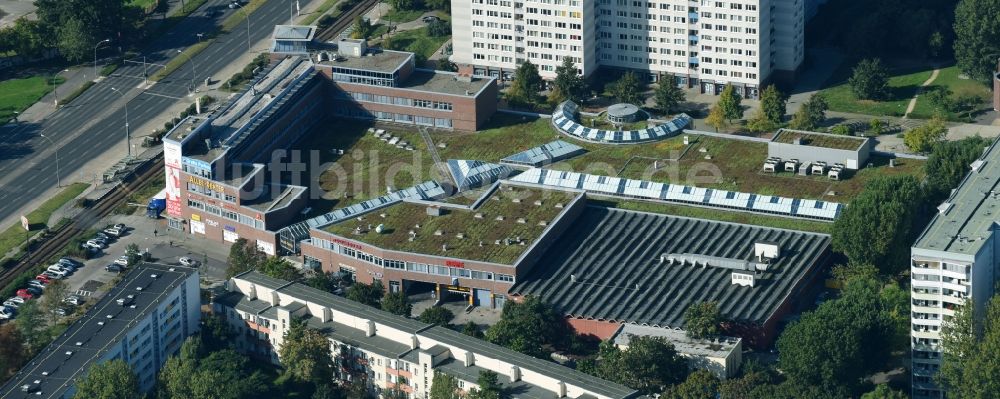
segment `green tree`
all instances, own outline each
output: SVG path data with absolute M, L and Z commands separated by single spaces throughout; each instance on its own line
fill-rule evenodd
M 227 259 L 227 270 L 226 277 L 231 278 L 236 275 L 251 270 L 255 270 L 266 261 L 267 257 L 252 244 L 244 238 L 239 238 L 231 246 L 229 255 Z
M 306 285 L 326 292 L 333 293 L 339 289 L 342 279 L 339 273 L 317 271 L 311 276 L 307 278 L 303 281 Z
M 437 64 L 438 68 L 436 69 L 443 71 L 450 72 L 454 72 L 458 71 L 458 67 L 455 63 L 450 61 L 449 57 L 443 57 L 438 60 Z
M 58 28 L 58 47 L 62 55 L 72 62 L 78 62 L 83 60 L 91 54 L 95 42 L 101 41 L 92 36 L 92 31 L 85 21 L 75 18 L 71 18 Z
M 51 312 L 64 306 L 63 301 L 69 293 L 69 288 L 64 280 L 52 280 L 46 287 L 43 295 L 40 300 L 42 309 L 47 312 Z
M 876 265 L 885 274 L 892 274 L 909 264 L 908 257 L 910 244 L 915 233 L 917 233 L 916 222 L 924 202 L 923 198 L 924 192 L 917 178 L 907 175 L 875 177 L 868 182 L 865 190 L 860 193 L 842 213 L 834 223 L 831 236 L 833 249 L 847 256 L 851 263 Z
M 984 83 L 989 82 L 996 69 L 998 53 L 1000 53 L 1000 7 L 992 0 L 960 0 L 955 10 L 954 33 L 955 31 L 954 53 L 957 64 L 963 73 L 974 79 Z
M 301 276 L 299 269 L 295 268 L 291 263 L 284 259 L 277 256 L 266 258 L 266 259 L 257 269 L 257 271 L 268 276 L 279 279 L 290 281 L 298 280 Z
M 761 109 L 756 111 L 753 117 L 748 120 L 746 126 L 749 131 L 756 133 L 761 133 L 773 131 L 778 128 L 778 125 L 770 120 L 766 115 L 763 109 Z
M 908 130 L 904 135 L 904 144 L 913 151 L 920 153 L 925 153 L 930 152 L 934 145 L 944 139 L 948 131 L 944 121 L 940 116 L 935 116 L 924 125 Z
M 686 310 L 684 314 L 684 328 L 687 336 L 695 339 L 710 338 L 719 334 L 719 325 L 721 321 L 721 316 L 716 302 L 697 302 L 690 305 Z
M 119 358 L 94 365 L 90 367 L 85 377 L 76 382 L 76 392 L 73 398 L 80 399 L 133 399 L 141 396 L 138 379 L 127 363 Z
M 611 93 L 616 100 L 622 103 L 627 103 L 639 106 L 643 105 L 644 101 L 642 93 L 643 86 L 638 76 L 634 72 L 628 71 L 620 79 L 612 83 L 611 89 Z
M 448 0 L 423 0 L 424 5 L 429 8 L 435 10 L 440 10 L 450 14 L 450 8 L 451 2 Z
M 482 339 L 484 336 L 483 332 L 479 329 L 478 325 L 472 321 L 468 321 L 464 326 L 463 324 L 462 333 L 469 336 L 477 338 Z
M 596 361 L 584 362 L 577 366 L 579 370 L 635 389 L 644 394 L 662 393 L 669 386 L 679 383 L 686 378 L 688 369 L 687 361 L 677 353 L 673 345 L 663 337 L 632 336 L 627 349 L 621 350 L 611 342 L 605 341 L 600 344 L 599 353 Z
M 844 388 L 852 390 L 860 385 L 862 377 L 878 369 L 883 365 L 891 347 L 895 322 L 886 318 L 888 309 L 894 307 L 895 303 L 888 303 L 882 295 L 877 281 L 855 279 L 847 284 L 840 298 L 822 303 L 815 311 L 803 313 L 799 321 L 791 323 L 780 336 L 777 343 L 779 357 L 778 368 L 795 383 L 827 389 Z
M 330 341 L 320 332 L 308 328 L 303 321 L 296 320 L 291 323 L 289 330 L 285 332 L 284 343 L 278 352 L 286 374 L 297 381 L 319 383 L 331 380 L 334 374 L 334 367 Z
M 50 330 L 47 328 L 49 316 L 40 309 L 38 301 L 31 300 L 23 304 L 18 308 L 17 317 L 14 322 L 24 340 L 29 353 L 36 353 L 50 343 L 52 338 Z
M 555 70 L 556 76 L 553 81 L 553 92 L 557 91 L 566 99 L 579 103 L 587 95 L 588 87 L 586 82 L 579 72 L 571 57 L 563 57 L 562 62 Z
M 910 397 L 903 392 L 892 389 L 886 384 L 878 384 L 875 389 L 862 395 L 860 399 L 907 399 Z
M 1000 372 L 1000 362 L 996 355 L 1000 349 L 1000 295 L 995 295 L 986 302 L 985 309 L 981 312 L 968 304 L 960 307 L 951 321 L 945 323 L 942 333 L 942 347 L 944 351 L 940 373 L 936 379 L 948 392 L 949 398 L 967 399 L 992 398 L 1000 388 L 1000 381 L 996 377 Z
M 726 129 L 729 125 L 729 123 L 725 117 L 723 110 L 717 105 L 712 106 L 706 119 L 705 118 L 705 123 L 714 128 L 716 132 Z
M 451 26 L 450 22 L 442 20 L 436 20 L 431 22 L 427 26 L 427 31 L 430 36 L 435 37 L 442 37 L 447 36 L 451 34 Z
M 873 59 L 864 59 L 858 62 L 852 71 L 852 75 L 849 80 L 852 91 L 856 98 L 863 100 L 887 100 L 890 94 L 888 72 L 878 57 Z
M 783 94 L 773 84 L 766 87 L 761 94 L 760 101 L 761 106 L 760 110 L 765 118 L 772 123 L 776 125 L 781 124 L 787 111 L 786 106 L 787 100 Z
M 789 125 L 792 129 L 805 130 L 815 130 L 825 119 L 825 112 L 829 108 L 824 96 L 818 92 L 811 95 L 809 100 L 800 107 L 799 111 L 797 111 Z
M 498 399 L 504 397 L 503 391 L 499 381 L 499 377 L 497 373 L 489 370 L 481 370 L 477 382 L 478 388 L 472 388 L 467 396 L 468 399 Z
M 870 264 L 854 264 L 850 263 L 846 265 L 836 265 L 831 270 L 831 275 L 836 279 L 845 283 L 853 279 L 861 278 L 862 279 L 878 279 L 878 268 Z
M 429 395 L 431 399 L 460 399 L 459 388 L 457 380 L 453 376 L 439 372 L 435 372 L 433 378 Z
M 25 348 L 25 343 L 20 331 L 13 323 L 8 323 L 0 326 L 0 379 L 6 379 L 22 366 L 27 359 L 27 354 Z
M 408 298 L 402 291 L 397 292 L 386 293 L 381 301 L 381 307 L 382 309 L 394 314 L 406 317 L 410 317 L 413 307 Z
M 932 58 L 937 58 L 941 56 L 945 46 L 945 38 L 943 34 L 939 31 L 934 31 L 928 39 L 928 55 Z
M 236 333 L 232 330 L 223 317 L 211 313 L 209 314 L 203 314 L 201 320 L 201 327 L 199 334 L 203 345 L 209 350 L 218 350 L 232 347 L 234 338 L 236 337 Z
M 356 39 L 368 39 L 374 31 L 374 27 L 370 21 L 362 16 L 359 15 L 355 20 L 352 25 L 351 38 Z M 407 0 L 396 0 L 399 1 L 409 1 Z M 391 47 L 390 45 L 385 47 Z
M 447 326 L 455 316 L 451 311 L 445 308 L 437 306 L 433 306 L 424 310 L 418 317 L 421 322 L 438 325 L 439 326 Z
M 32 58 L 40 56 L 48 45 L 44 29 L 39 21 L 29 19 L 22 17 L 15 20 L 14 24 L 8 26 L 0 29 L 0 53 L 13 52 L 18 55 Z
M 538 72 L 537 66 L 528 61 L 524 61 L 517 69 L 513 80 L 506 94 L 507 101 L 516 106 L 527 106 L 535 103 L 538 97 L 538 93 L 542 88 L 543 81 Z
M 540 358 L 548 358 L 547 354 L 542 348 L 546 345 L 561 347 L 569 334 L 569 327 L 564 318 L 549 305 L 543 302 L 537 296 L 527 296 L 520 302 L 507 302 L 502 311 L 500 320 L 488 329 L 485 333 L 485 340 L 528 355 Z
M 376 308 L 380 308 L 380 302 L 382 299 L 385 291 L 381 282 L 381 280 L 376 280 L 371 284 L 366 284 L 358 282 L 355 283 L 346 291 L 345 298 Z
M 419 4 L 418 1 L 412 0 L 389 0 L 388 3 L 394 10 L 400 11 L 415 10 Z
M 665 397 L 671 399 L 715 399 L 719 397 L 720 380 L 712 373 L 706 370 L 696 370 L 689 375 L 685 381 L 670 388 L 667 395 Z
M 157 392 L 159 397 L 166 398 L 210 399 L 228 399 L 261 398 L 266 397 L 269 381 L 260 371 L 252 371 L 249 358 L 230 349 L 211 351 L 201 344 L 199 337 L 190 337 L 184 343 L 179 354 L 168 358 L 160 372 L 157 381 Z
M 735 92 L 735 88 L 728 83 L 720 94 L 717 104 L 718 107 L 722 112 L 728 124 L 732 122 L 730 121 L 741 119 L 743 115 L 743 110 L 741 105 L 742 97 Z
M 673 75 L 667 75 L 660 78 L 659 82 L 654 92 L 654 97 L 656 104 L 657 110 L 661 113 L 665 115 L 669 114 L 671 110 L 675 109 L 681 102 L 685 101 L 685 94 L 683 90 L 677 86 Z
M 830 128 L 829 133 L 839 135 L 850 135 L 852 132 L 850 126 L 843 124 L 839 124 Z
M 874 117 L 869 123 L 869 130 L 870 134 L 877 136 L 882 134 L 885 127 L 883 121 Z
M 132 267 L 138 264 L 142 261 L 143 256 L 141 251 L 139 247 L 136 243 L 131 243 L 126 246 L 125 254 L 127 258 L 127 266 Z
M 989 145 L 989 141 L 979 136 L 975 136 L 956 141 L 944 141 L 935 145 L 925 164 L 926 184 L 928 195 L 937 202 L 947 197 L 952 189 L 957 187 L 961 181 L 970 170 L 970 165 L 983 154 L 984 149 Z

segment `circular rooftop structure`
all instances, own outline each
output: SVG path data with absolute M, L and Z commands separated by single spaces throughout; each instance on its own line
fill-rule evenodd
M 607 120 L 613 123 L 629 123 L 634 122 L 639 118 L 641 110 L 636 105 L 625 103 L 618 103 L 610 106 L 607 110 Z

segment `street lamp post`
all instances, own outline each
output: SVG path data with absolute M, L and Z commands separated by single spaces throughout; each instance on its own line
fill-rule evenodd
M 125 113 L 125 127 L 126 137 L 127 157 L 131 158 L 130 135 L 130 131 L 129 124 L 127 98 L 124 105 Z M 124 100 L 125 98 L 124 94 L 119 90 L 113 87 L 110 89 L 121 95 Z
M 252 49 L 250 35 L 250 14 L 245 11 L 240 3 L 233 3 L 235 6 L 239 8 L 239 10 L 245 14 L 247 23 L 247 38 L 248 52 L 252 52 Z
M 194 59 L 189 56 L 187 56 L 188 60 L 191 65 L 191 85 L 189 89 L 189 92 L 193 92 L 196 86 L 195 85 L 195 74 L 196 76 L 194 61 L 192 60 Z M 181 50 L 177 50 L 178 53 L 182 55 L 186 55 Z
M 99 74 L 97 68 L 97 59 L 96 52 L 99 46 L 104 43 L 109 42 L 110 42 L 110 39 L 104 39 L 96 44 L 93 51 L 94 57 L 94 72 L 95 72 L 94 76 L 95 80 L 97 78 Z
M 58 148 L 50 137 L 46 136 L 42 133 L 40 133 L 39 136 L 49 141 L 49 142 L 55 150 L 56 160 L 56 170 L 57 188 L 61 187 L 61 182 L 59 164 L 59 157 Z

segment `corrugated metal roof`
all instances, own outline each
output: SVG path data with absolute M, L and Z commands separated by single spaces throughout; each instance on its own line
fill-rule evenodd
M 827 235 L 620 210 L 591 206 L 542 257 L 534 270 L 511 288 L 511 293 L 538 296 L 570 316 L 659 326 L 682 327 L 684 312 L 690 304 L 702 301 L 717 301 L 724 319 L 761 324 L 769 318 L 786 299 L 797 282 L 819 271 L 831 239 Z M 773 241 L 781 244 L 782 256 L 758 277 L 755 287 L 731 285 L 731 270 L 719 267 L 708 267 L 660 263 L 660 255 L 672 253 L 694 253 L 715 257 L 752 260 L 754 242 Z
M 510 176 L 514 172 L 511 168 L 505 165 L 495 164 L 477 160 L 457 160 L 451 159 L 446 162 L 449 170 L 457 186 L 461 190 L 465 190 L 479 187 L 491 184 L 503 178 Z

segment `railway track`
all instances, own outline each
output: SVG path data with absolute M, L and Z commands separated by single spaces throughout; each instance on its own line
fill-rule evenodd
M 94 224 L 111 213 L 113 209 L 124 202 L 132 192 L 153 178 L 158 172 L 162 174 L 163 166 L 162 154 L 148 162 L 142 169 L 125 178 L 125 182 L 119 187 L 109 192 L 92 206 L 75 217 L 68 223 L 55 230 L 51 235 L 39 244 L 36 248 L 23 258 L 13 267 L 0 271 L 0 287 L 5 286 L 22 273 L 56 255 L 80 233 L 92 228 Z
M 318 41 L 326 42 L 335 39 L 338 34 L 349 27 L 357 17 L 362 15 L 379 3 L 379 0 L 363 0 L 352 8 L 347 12 L 340 15 L 333 24 L 319 32 L 315 37 Z

